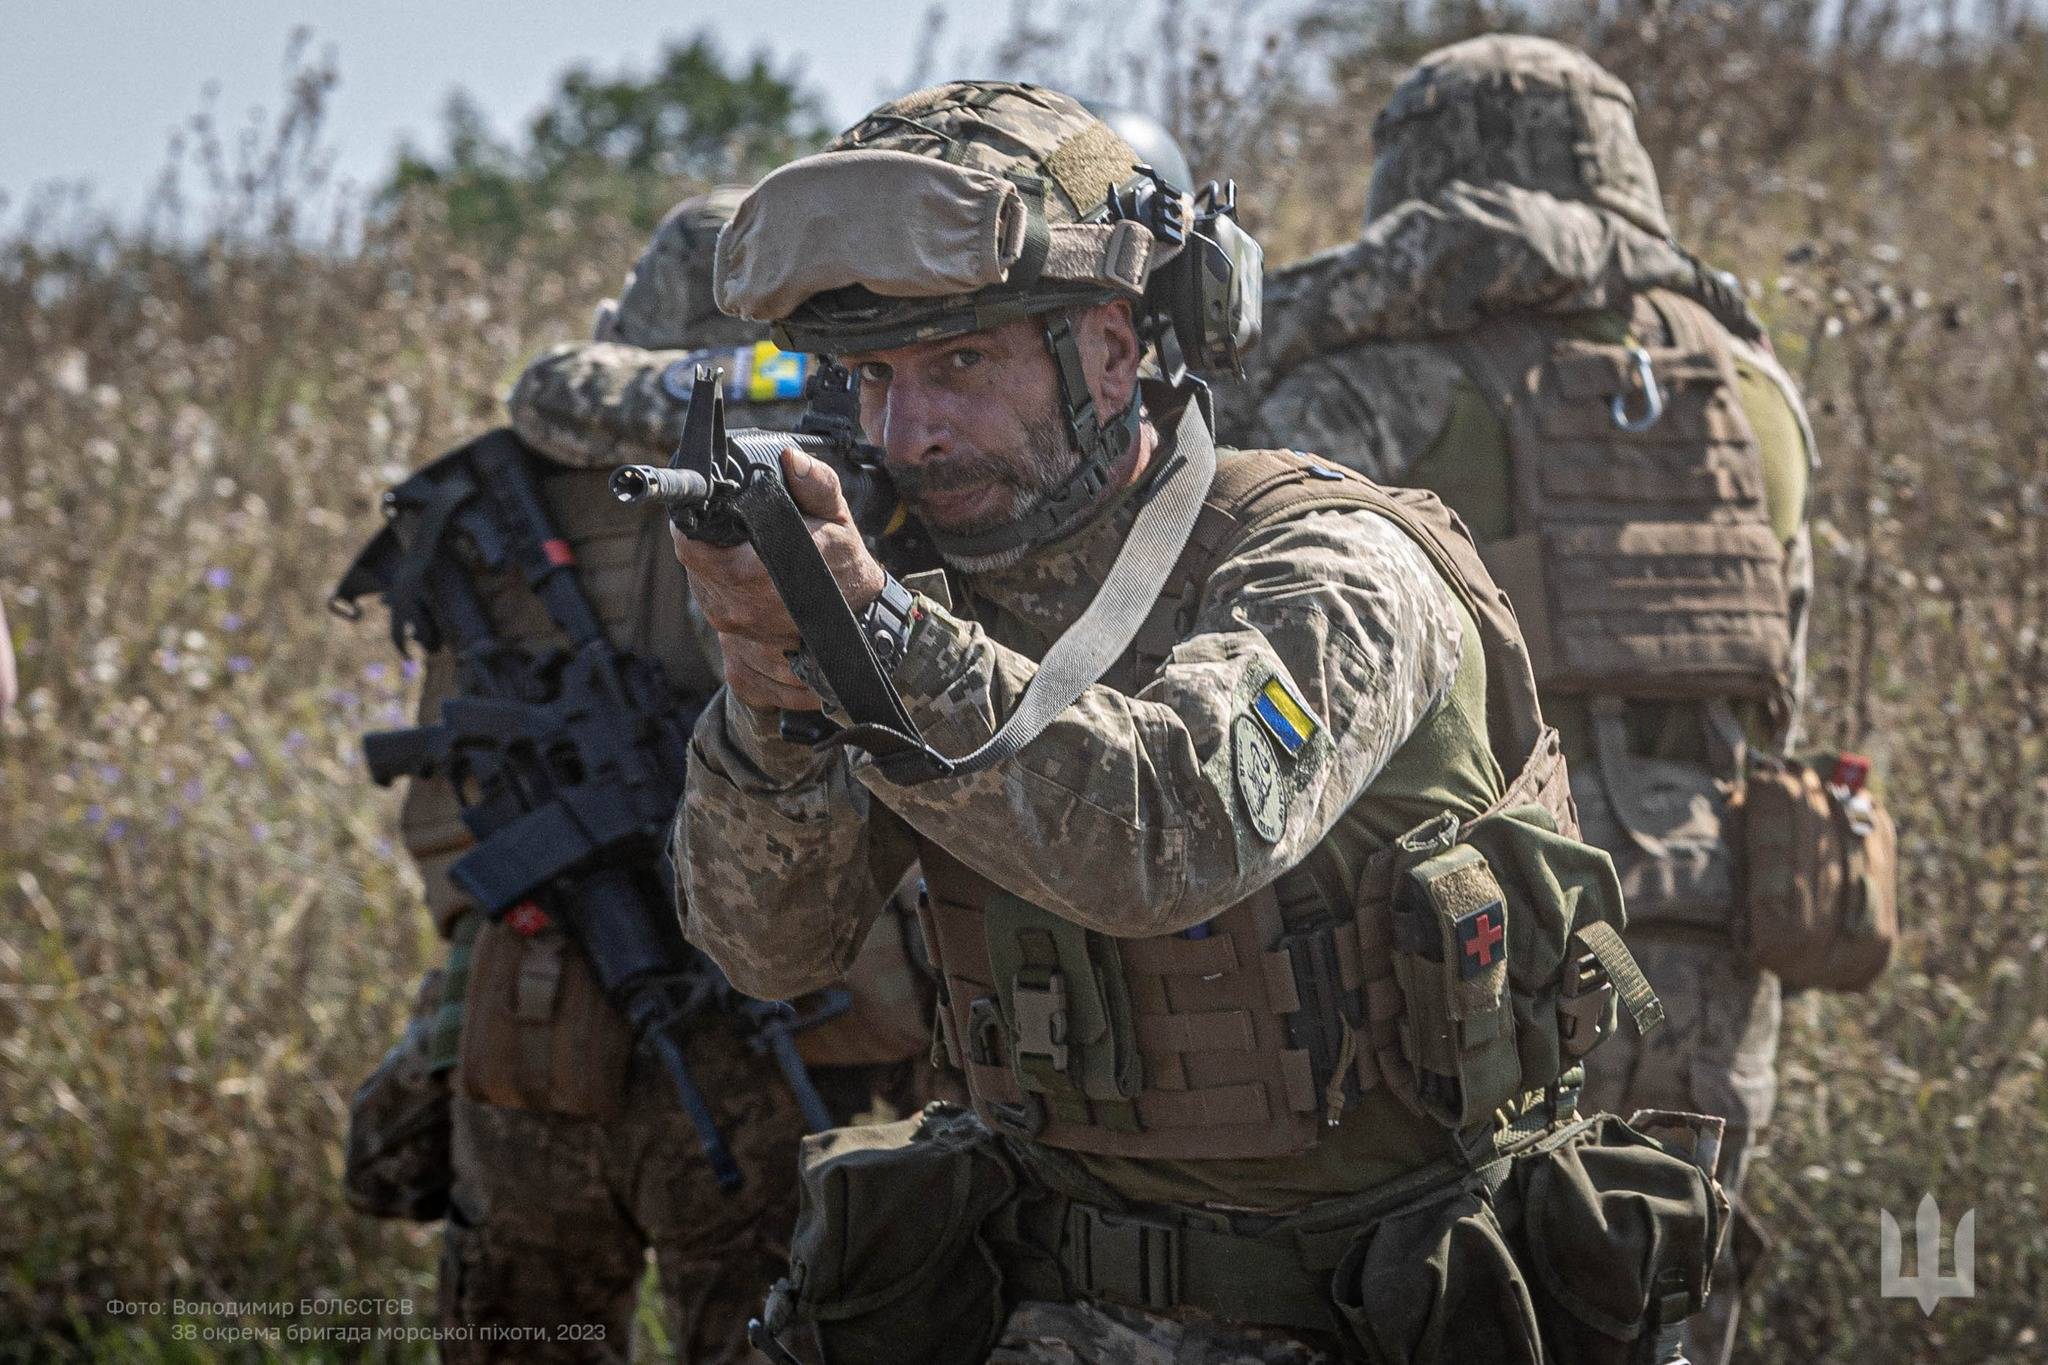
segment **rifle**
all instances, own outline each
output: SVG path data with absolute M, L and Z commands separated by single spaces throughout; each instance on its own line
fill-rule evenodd
M 386 494 L 387 524 L 352 564 L 329 605 L 344 617 L 359 619 L 358 598 L 377 591 L 390 608 L 392 640 L 399 650 L 448 648 L 456 657 L 461 692 L 443 703 L 438 722 L 364 736 L 364 751 L 372 779 L 385 786 L 402 776 L 446 778 L 455 786 L 476 845 L 449 868 L 452 882 L 494 919 L 526 906 L 560 924 L 582 945 L 609 1000 L 656 1049 L 722 1187 L 736 1188 L 741 1175 L 687 1066 L 683 1044 L 692 1023 L 709 1010 L 753 1018 L 760 1048 L 772 1053 L 814 1129 L 832 1123 L 789 1039 L 789 1007 L 747 1001 L 681 934 L 665 840 L 684 786 L 689 736 L 702 703 L 681 706 L 658 661 L 616 647 L 576 576 L 576 559 L 542 499 L 532 456 L 515 434 L 501 428 L 446 454 Z M 466 560 L 486 569 L 517 568 L 568 642 L 535 652 L 506 642 L 495 632 Z M 847 996 L 826 991 L 817 1019 L 846 1009 Z
M 856 723 L 843 729 L 817 712 L 783 712 L 781 727 L 784 738 L 816 744 L 851 742 L 875 751 L 883 769 L 903 772 L 942 759 L 911 737 L 917 732 L 824 561 L 784 483 L 780 453 L 792 445 L 833 468 L 857 529 L 895 573 L 934 567 L 939 559 L 920 529 L 906 517 L 882 462 L 882 451 L 859 437 L 856 378 L 845 368 L 825 362 L 815 367 L 807 387 L 807 408 L 795 432 L 725 427 L 719 370 L 697 366 L 684 430 L 670 467 L 627 465 L 614 470 L 609 488 L 623 504 L 657 499 L 666 505 L 673 526 L 690 538 L 718 546 L 753 544 L 822 675 L 821 680 Z

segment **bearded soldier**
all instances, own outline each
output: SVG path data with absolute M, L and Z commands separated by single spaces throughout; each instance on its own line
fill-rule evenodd
M 1738 884 L 1728 803 L 1749 752 L 1783 751 L 1796 721 L 1809 576 L 1804 516 L 1812 442 L 1800 400 L 1730 278 L 1708 271 L 1673 241 L 1650 159 L 1635 135 L 1631 91 L 1585 55 L 1550 40 L 1499 35 L 1460 43 L 1423 58 L 1374 123 L 1375 158 L 1364 238 L 1269 279 L 1269 345 L 1244 434 L 1296 441 L 1375 479 L 1434 490 L 1466 520 L 1527 634 L 1545 716 L 1561 733 L 1583 831 L 1614 856 L 1626 894 L 1630 943 L 1666 1007 L 1667 1027 L 1645 1043 L 1628 1037 L 1588 1058 L 1587 1103 L 1625 1114 L 1644 1106 L 1704 1111 L 1726 1120 L 1719 1179 L 1734 1198 L 1773 1104 L 1780 1007 L 1779 979 L 1749 963 L 1733 941 Z M 1739 1304 L 1733 1254 L 1754 1241 L 1735 1237 L 1714 1303 L 1687 1331 L 1691 1360 L 1725 1360 Z
M 440 776 L 413 781 L 402 817 L 406 845 L 419 864 L 437 926 L 457 944 L 446 988 L 428 993 L 444 1018 L 432 1063 L 453 1067 L 451 1158 L 441 1290 L 442 1352 L 451 1359 L 626 1359 L 647 1250 L 653 1248 L 670 1336 L 683 1360 L 743 1359 L 745 1322 L 763 1280 L 779 1266 L 796 1203 L 793 1172 L 802 1125 L 790 1088 L 726 1006 L 687 1022 L 686 1069 L 709 1113 L 694 1116 L 627 1020 L 606 998 L 579 943 L 533 904 L 488 921 L 448 875 L 475 843 L 454 784 Z M 761 421 L 793 420 L 804 385 L 805 358 L 778 352 L 759 326 L 722 316 L 710 301 L 712 245 L 742 193 L 724 189 L 681 203 L 664 221 L 615 302 L 599 309 L 595 341 L 555 346 L 528 367 L 509 398 L 514 430 L 538 456 L 539 488 L 561 537 L 550 561 L 570 566 L 614 645 L 658 662 L 678 709 L 709 696 L 720 676 L 716 640 L 696 615 L 671 565 L 660 519 L 626 512 L 606 491 L 606 471 L 622 458 L 665 460 L 685 420 L 689 375 L 700 361 L 721 369 L 730 399 Z M 926 1001 L 905 954 L 905 917 L 893 909 L 856 964 L 853 1008 L 842 1018 L 796 1035 L 818 1086 L 840 1119 L 922 1102 L 905 1091 L 928 1047 Z M 544 652 L 563 636 L 529 580 L 505 570 L 478 576 L 479 595 L 505 646 Z M 474 662 L 445 647 L 428 656 L 421 720 L 432 720 Z M 703 1145 L 709 1126 L 738 1184 L 727 1190 Z M 539 1329 L 540 1339 L 515 1338 L 508 1329 Z
M 1707 1120 L 1661 1119 L 1670 1148 L 1610 1120 L 1573 1121 L 1578 1057 L 1615 1026 L 1617 996 L 1645 1026 L 1657 1010 L 1620 941 L 1612 864 L 1574 836 L 1564 771 L 1510 617 L 1472 549 L 1432 497 L 1385 490 L 1309 455 L 1215 448 L 1201 387 L 1173 364 L 1166 382 L 1140 382 L 1148 347 L 1168 332 L 1191 368 L 1228 367 L 1256 336 L 1257 247 L 1231 222 L 1229 190 L 1162 184 L 1112 130 L 1068 97 L 1035 86 L 961 81 L 903 97 L 757 185 L 719 241 L 718 303 L 858 375 L 861 424 L 946 568 L 899 583 L 863 547 L 831 467 L 788 448 L 782 476 L 868 650 L 813 652 L 770 578 L 800 555 L 677 537 L 678 554 L 723 647 L 726 686 L 697 724 L 676 852 L 691 937 L 752 993 L 801 993 L 843 972 L 880 899 L 913 857 L 924 869 L 923 929 L 942 982 L 944 1048 L 965 1073 L 974 1104 L 812 1140 L 790 1273 L 769 1298 L 768 1332 L 807 1325 L 832 1360 L 1313 1361 L 1356 1355 L 1408 1361 L 1664 1359 L 1702 1296 L 1719 1226 Z M 788 741 L 779 713 L 819 708 L 850 727 L 815 747 Z M 897 713 L 840 706 L 875 671 Z M 1601 1217 L 1610 1195 L 1642 1216 Z

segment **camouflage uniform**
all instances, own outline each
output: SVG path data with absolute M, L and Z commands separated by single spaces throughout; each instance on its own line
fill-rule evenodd
M 879 892 L 919 855 L 932 889 L 924 926 L 949 988 L 946 1044 L 974 1078 L 976 1109 L 1028 1168 L 1173 1217 L 1214 1218 L 1224 1209 L 1279 1216 L 1373 1189 L 1456 1156 L 1457 1137 L 1377 1081 L 1350 1097 L 1345 1059 L 1323 1088 L 1266 1124 L 1241 1121 L 1211 1079 L 1200 1031 L 1250 1019 L 1213 1003 L 1181 1006 L 1128 975 L 1160 1050 L 1144 1052 L 1145 1087 L 1158 1079 L 1165 1102 L 1113 1132 L 1088 1102 L 1035 1127 L 1003 1124 L 992 1088 L 1026 1066 L 1022 1004 L 1001 1058 L 975 1055 L 963 949 L 995 951 L 994 904 L 1018 905 L 1041 942 L 1077 931 L 1182 961 L 1189 940 L 1240 939 L 1250 898 L 1299 887 L 1324 866 L 1348 901 L 1368 855 L 1446 811 L 1468 821 L 1501 801 L 1510 776 L 1489 738 L 1489 672 L 1513 636 L 1477 622 L 1469 578 L 1446 567 L 1413 524 L 1367 500 L 1278 513 L 1239 538 L 1189 542 L 1216 548 L 1205 578 L 1166 587 L 1135 648 L 1025 747 L 982 771 L 916 784 L 895 781 L 869 755 L 785 743 L 775 717 L 724 692 L 698 721 L 675 856 L 688 899 L 686 930 L 745 990 L 775 994 L 811 989 L 841 973 L 871 921 Z M 954 556 L 942 583 L 920 580 L 914 625 L 892 677 L 916 730 L 942 753 L 960 755 L 988 742 L 1112 574 L 1160 469 L 1173 470 L 1199 417 L 1152 392 L 1146 398 L 1158 441 L 1147 473 L 1094 505 L 1079 526 L 1027 541 L 1013 557 Z M 1088 214 L 1087 188 L 1131 174 L 1128 148 L 1115 177 L 1102 176 L 1103 138 L 1064 97 L 1028 87 L 958 82 L 882 107 L 834 146 L 941 157 L 952 165 L 1034 174 L 1058 262 L 1060 225 Z M 1207 1315 L 1188 1300 L 1092 1292 L 1070 1276 L 1071 1303 L 1030 1295 L 1010 1312 L 992 1358 L 1009 1361 L 1321 1361 L 1339 1356 L 1335 1330 L 1252 1326 L 1266 1307 L 1248 1303 L 1237 1320 Z M 1036 317 L 1028 295 L 992 289 L 906 305 L 900 326 L 917 339 L 975 332 L 1001 317 Z M 1248 709 L 1281 690 L 1296 717 L 1278 798 L 1247 775 Z M 852 287 L 799 304 L 788 329 L 827 339 L 841 303 L 871 339 L 892 305 Z M 1187 985 L 1189 1001 L 1232 989 L 1272 991 L 1277 954 L 1262 942 Z M 1244 468 L 1351 483 L 1305 456 L 1219 450 L 1215 490 Z M 750 211 L 744 206 L 720 251 L 720 302 L 740 312 L 748 297 L 727 297 L 726 254 Z M 1300 1142 L 1252 1130 L 1296 1123 Z M 1194 1115 L 1182 1140 L 1164 1114 Z M 1057 324 L 1042 319 L 1058 370 Z M 1491 1133 L 1503 1106 L 1469 1132 Z M 1077 405 L 1061 379 L 1071 432 Z M 1227 1127 L 1236 1151 L 1211 1140 Z
M 653 1248 L 671 1346 L 683 1360 L 746 1360 L 745 1324 L 786 1254 L 801 1117 L 777 1069 L 727 1021 L 707 1021 L 690 1036 L 687 1061 L 744 1178 L 737 1193 L 720 1191 L 666 1071 L 643 1049 L 626 1056 L 616 1083 L 586 1080 L 630 1048 L 626 1023 L 588 985 L 588 968 L 548 930 L 524 942 L 505 924 L 483 925 L 472 955 L 513 963 L 498 974 L 526 988 L 536 972 L 558 972 L 549 1020 L 565 1071 L 523 1076 L 519 1094 L 479 1093 L 478 1053 L 505 1052 L 472 990 L 452 1105 L 452 1188 L 446 1220 L 439 1306 L 447 1359 L 624 1360 L 630 1352 L 647 1248 Z M 598 341 L 555 346 L 527 368 L 508 401 L 516 430 L 561 467 L 544 478 L 543 494 L 578 560 L 583 584 L 619 646 L 657 658 L 681 699 L 708 695 L 720 678 L 716 636 L 704 626 L 672 561 L 665 519 L 646 510 L 630 515 L 608 493 L 608 473 L 619 462 L 667 463 L 687 406 L 664 376 L 693 343 L 743 385 L 763 330 L 719 316 L 708 302 L 709 251 L 736 198 L 728 190 L 683 203 L 665 220 L 616 303 L 600 309 Z M 467 909 L 444 873 L 470 842 L 446 782 L 415 782 L 402 821 L 438 923 L 451 934 Z M 908 1058 L 926 1053 L 922 1027 L 904 1039 L 903 1006 L 919 1026 L 920 1000 L 880 1009 L 897 1031 L 879 1034 L 886 1057 L 842 1048 L 843 1060 L 896 1062 L 882 1096 L 868 1067 L 820 1067 L 816 1078 L 829 1103 L 844 1115 L 922 1103 Z M 515 642 L 554 638 L 554 627 L 524 583 L 509 573 L 486 596 L 501 629 Z M 905 954 L 879 934 L 865 963 L 886 992 L 912 996 Z M 430 657 L 421 708 L 428 719 L 455 684 L 452 658 Z M 734 408 L 740 419 L 788 426 L 800 412 L 795 400 Z M 473 1328 L 537 1327 L 547 1342 L 482 1340 Z
M 1810 577 L 1803 520 L 1810 449 L 1797 397 L 1732 285 L 1672 242 L 1648 156 L 1636 139 L 1627 87 L 1579 53 L 1545 40 L 1497 37 L 1466 42 L 1423 58 L 1374 127 L 1377 150 L 1367 228 L 1360 240 L 1268 277 L 1268 341 L 1258 373 L 1228 396 L 1224 432 L 1247 440 L 1301 443 L 1381 481 L 1429 487 L 1460 512 L 1484 546 L 1514 533 L 1510 432 L 1469 371 L 1470 351 L 1497 318 L 1554 318 L 1566 337 L 1659 344 L 1630 334 L 1632 302 L 1665 290 L 1700 302 L 1729 333 L 1741 405 L 1760 442 L 1770 526 L 1787 549 L 1795 698 Z M 1736 1198 L 1758 1135 L 1771 1115 L 1780 1012 L 1777 978 L 1745 965 L 1726 934 L 1637 923 L 1632 903 L 1629 941 L 1667 1008 L 1667 1026 L 1645 1041 L 1629 1031 L 1588 1058 L 1587 1103 L 1626 1114 L 1640 1107 L 1704 1111 L 1728 1121 L 1719 1179 Z M 1687 763 L 1704 760 L 1692 703 L 1629 702 L 1636 752 Z M 1583 819 L 1604 808 L 1583 697 L 1544 694 L 1544 714 L 1563 731 Z M 1699 1363 L 1726 1359 L 1741 1294 L 1730 1241 L 1713 1301 L 1687 1332 L 1688 1354 Z M 1793 713 L 1739 706 L 1750 744 L 1777 750 L 1789 742 Z

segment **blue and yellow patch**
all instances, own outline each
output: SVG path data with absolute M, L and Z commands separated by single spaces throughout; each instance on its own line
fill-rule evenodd
M 1319 724 L 1305 703 L 1292 692 L 1281 677 L 1275 676 L 1266 682 L 1252 703 L 1252 713 L 1289 758 L 1295 757 L 1319 729 Z
M 809 355 L 782 351 L 767 339 L 745 346 L 694 351 L 669 365 L 661 377 L 662 388 L 674 399 L 688 403 L 697 365 L 721 371 L 721 384 L 727 403 L 738 405 L 800 400 L 803 396 L 809 369 Z
M 746 399 L 758 403 L 793 400 L 803 398 L 808 359 L 807 354 L 780 351 L 770 340 L 760 340 L 753 345 L 746 385 Z

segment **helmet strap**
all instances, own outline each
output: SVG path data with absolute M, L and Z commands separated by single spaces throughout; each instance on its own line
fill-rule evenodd
M 1099 503 L 1118 460 L 1127 452 L 1138 430 L 1143 410 L 1136 384 L 1124 408 L 1104 422 L 1099 418 L 1070 322 L 1064 313 L 1047 314 L 1044 324 L 1045 346 L 1053 359 L 1069 441 L 1081 457 L 1075 469 L 1028 514 L 1010 523 L 973 535 L 949 535 L 933 530 L 930 537 L 942 555 L 955 562 L 999 562 L 1061 538 L 1080 528 Z

